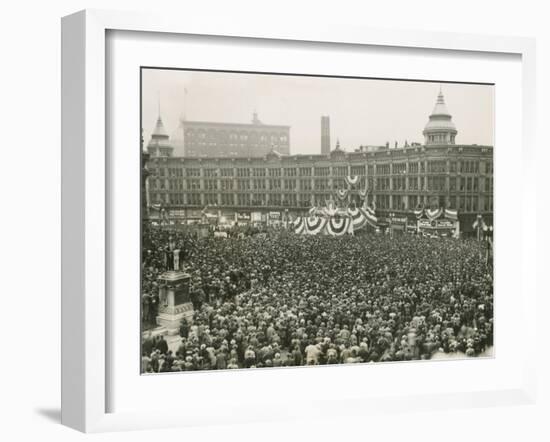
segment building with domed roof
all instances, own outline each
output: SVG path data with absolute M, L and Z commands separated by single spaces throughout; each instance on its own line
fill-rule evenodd
M 452 116 L 447 109 L 442 91 L 440 89 L 435 106 L 424 129 L 423 134 L 425 138 L 425 145 L 450 144 L 455 144 L 455 138 L 457 134 L 456 128 L 452 120 Z

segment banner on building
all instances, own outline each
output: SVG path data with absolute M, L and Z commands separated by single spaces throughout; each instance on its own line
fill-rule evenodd
M 238 213 L 237 214 L 237 220 L 240 221 L 250 221 L 251 219 L 251 215 L 250 213 L 246 213 L 240 212 Z

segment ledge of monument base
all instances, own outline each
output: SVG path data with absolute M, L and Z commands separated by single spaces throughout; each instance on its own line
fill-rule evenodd
M 190 275 L 188 273 L 180 271 L 175 271 L 171 270 L 163 273 L 158 277 L 158 279 L 166 282 L 174 282 L 183 280 L 188 279 L 190 279 Z
M 170 335 L 178 334 L 180 327 L 182 319 L 185 318 L 191 323 L 193 316 L 193 310 L 187 310 L 177 314 L 161 313 L 157 316 L 156 321 L 159 326 L 167 329 L 167 334 Z
M 168 335 L 168 330 L 165 326 L 160 326 L 156 327 L 156 328 L 142 332 L 142 338 L 146 338 L 150 332 L 152 338 L 153 337 Z
M 159 314 L 164 315 L 173 315 L 171 316 L 180 315 L 184 315 L 192 318 L 194 310 L 191 302 L 185 302 L 174 306 L 167 305 L 169 306 L 162 306 L 159 310 Z

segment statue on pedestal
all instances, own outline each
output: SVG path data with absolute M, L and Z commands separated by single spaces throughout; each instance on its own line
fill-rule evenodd
M 173 270 L 179 271 L 180 269 L 180 251 L 179 249 L 175 249 L 173 252 L 173 263 L 174 267 Z
M 168 335 L 179 333 L 179 328 L 182 318 L 187 318 L 185 319 L 192 322 L 193 312 L 193 306 L 190 301 L 189 290 L 189 286 L 190 276 L 182 271 L 172 269 L 160 275 L 158 279 L 159 285 L 159 293 L 160 303 L 158 313 L 156 320 L 157 324 L 166 328 Z
M 170 237 L 168 244 L 164 249 L 164 254 L 166 267 L 168 271 L 181 271 L 183 266 L 184 256 L 185 256 L 183 244 L 181 242 L 177 243 L 173 241 L 172 237 Z

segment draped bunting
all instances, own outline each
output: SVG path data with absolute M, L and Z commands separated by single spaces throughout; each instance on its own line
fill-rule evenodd
M 458 214 L 457 210 L 445 209 L 445 218 L 450 219 L 455 221 L 458 220 Z
M 440 208 L 436 209 L 425 209 L 419 205 L 413 212 L 417 219 L 419 219 L 425 214 L 427 218 L 431 221 L 440 217 L 444 217 L 449 220 L 458 221 L 458 211 L 451 209 L 444 209 Z
M 375 213 L 376 211 L 376 203 L 374 199 L 374 197 L 372 203 L 369 207 L 366 197 L 363 203 L 363 207 L 361 209 L 362 213 L 364 214 L 366 218 L 366 222 L 370 225 L 375 228 L 377 227 L 377 223 L 378 221 Z
M 375 210 L 374 207 L 367 207 L 367 209 L 363 211 L 367 219 L 367 223 L 371 225 L 373 227 L 377 227 L 377 218 L 375 214 Z
M 362 229 L 369 225 L 374 228 L 378 228 L 378 219 L 376 215 L 376 205 L 374 199 L 369 206 L 368 199 L 364 197 L 362 207 L 356 207 L 355 202 L 351 202 L 350 206 L 346 208 L 337 208 L 332 199 L 328 201 L 325 207 L 312 207 L 307 217 L 298 217 L 292 221 L 291 228 L 297 234 L 308 234 L 313 235 L 324 234 L 334 236 L 341 236 L 345 234 L 354 234 L 354 231 Z M 453 221 L 458 221 L 458 211 L 454 209 L 446 209 L 442 208 L 432 209 L 427 209 L 422 206 L 418 206 L 413 212 L 416 218 L 420 219 L 425 216 L 431 221 L 441 218 Z M 478 218 L 473 225 L 474 230 L 479 227 L 485 231 L 490 229 L 482 218 Z M 348 195 L 349 190 L 340 190 L 336 193 L 341 199 Z
M 305 219 L 306 229 L 306 233 L 315 235 L 321 233 L 325 226 L 327 221 L 327 219 L 322 217 L 312 216 L 314 217 L 309 217 Z
M 429 220 L 432 221 L 440 217 L 443 213 L 443 209 L 439 208 L 437 209 L 428 209 L 424 210 L 425 213 Z
M 296 234 L 300 234 L 304 231 L 306 224 L 303 217 L 298 217 L 293 221 L 292 226 Z
M 359 230 L 368 225 L 377 228 L 377 220 L 374 207 L 365 206 L 361 208 L 356 207 L 345 209 L 316 209 L 314 213 L 324 212 L 324 215 L 318 216 L 298 217 L 292 223 L 293 231 L 297 234 L 309 234 L 314 235 L 321 234 L 325 234 L 333 236 L 341 236 L 345 234 L 354 234 L 355 230 Z M 330 216 L 327 212 L 331 212 Z
M 349 214 L 350 214 L 354 230 L 357 230 L 363 228 L 367 222 L 367 217 L 363 210 L 358 208 L 353 208 L 355 209 L 349 209 Z
M 423 207 L 419 207 L 415 209 L 414 208 L 414 213 L 417 219 L 420 219 L 422 216 L 424 212 L 424 208 Z
M 351 220 L 350 218 L 340 218 L 332 217 L 327 220 L 326 226 L 326 233 L 332 236 L 341 236 L 347 233 L 349 229 Z
M 309 212 L 309 216 L 305 217 L 299 217 L 293 221 L 292 228 L 296 234 L 325 234 L 335 236 L 341 236 L 345 234 L 354 234 L 354 231 L 362 229 L 369 225 L 375 228 L 377 227 L 378 221 L 376 214 L 376 205 L 374 199 L 370 206 L 365 197 L 361 208 L 356 207 L 354 203 L 346 209 L 342 208 L 337 208 L 331 200 L 326 207 L 319 208 L 313 207 Z M 456 210 L 440 208 L 436 209 L 426 209 L 420 206 L 413 210 L 416 217 L 419 219 L 425 216 L 431 221 L 440 218 L 444 218 L 454 221 L 458 221 L 458 213 Z M 481 218 L 478 218 L 473 225 L 474 230 L 478 226 L 484 230 L 490 229 Z M 338 196 L 347 194 L 349 190 L 340 191 Z
M 363 208 L 357 209 L 352 213 L 350 213 L 353 222 L 353 226 L 354 230 L 358 230 L 364 228 L 367 224 L 374 228 L 378 227 L 377 226 L 377 218 L 373 209 L 368 206 L 367 209 Z
M 345 180 L 348 186 L 353 186 L 357 184 L 359 180 L 359 176 L 355 175 L 357 176 L 347 176 L 346 175 Z
M 347 189 L 338 189 L 336 193 L 338 197 L 340 200 L 344 200 L 348 195 L 349 194 L 349 190 Z

